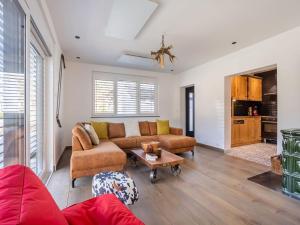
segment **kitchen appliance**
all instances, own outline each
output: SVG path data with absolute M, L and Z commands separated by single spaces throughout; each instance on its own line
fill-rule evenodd
M 277 144 L 277 117 L 275 116 L 263 116 L 261 117 L 262 129 L 262 138 L 265 143 L 268 143 Z

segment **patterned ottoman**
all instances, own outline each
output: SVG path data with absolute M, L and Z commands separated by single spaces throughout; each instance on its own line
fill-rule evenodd
M 92 190 L 93 196 L 98 196 L 104 194 L 113 194 L 121 201 L 125 204 L 127 205 L 131 205 L 138 200 L 138 191 L 136 186 L 134 182 L 127 174 L 119 172 L 103 172 L 98 174 L 97 174 L 93 177 L 92 186 Z

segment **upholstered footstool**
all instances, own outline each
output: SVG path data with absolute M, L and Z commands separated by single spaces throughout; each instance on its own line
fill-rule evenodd
M 138 200 L 138 191 L 136 186 L 134 182 L 127 174 L 119 172 L 104 172 L 97 174 L 93 177 L 92 186 L 92 192 L 95 197 L 100 195 L 107 194 L 113 194 L 122 202 L 127 205 L 131 205 Z

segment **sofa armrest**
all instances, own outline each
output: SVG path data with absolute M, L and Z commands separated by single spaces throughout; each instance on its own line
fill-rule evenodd
M 183 135 L 183 129 L 179 128 L 170 127 L 170 134 L 177 135 Z

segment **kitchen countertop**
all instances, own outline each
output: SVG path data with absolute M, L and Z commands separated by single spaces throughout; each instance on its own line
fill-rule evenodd
M 233 119 L 246 118 L 257 118 L 262 116 L 260 115 L 256 116 L 232 116 Z

